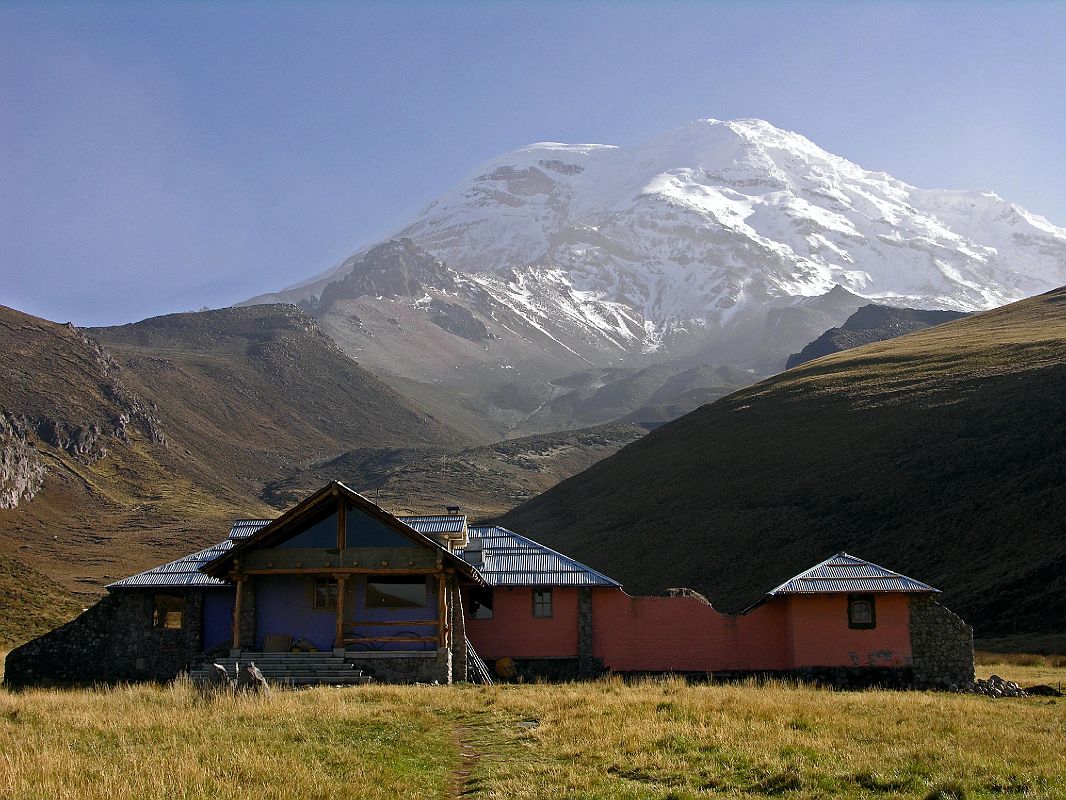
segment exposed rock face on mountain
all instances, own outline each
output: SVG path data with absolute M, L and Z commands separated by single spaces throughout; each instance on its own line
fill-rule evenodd
M 0 413 L 0 509 L 9 509 L 17 507 L 20 501 L 31 499 L 42 486 L 45 470 L 35 449 L 28 439 L 28 427 L 24 418 L 6 413 Z
M 389 241 L 376 246 L 351 264 L 351 269 L 341 278 L 326 285 L 320 297 L 310 296 L 302 304 L 308 311 L 328 312 L 338 300 L 383 295 L 405 297 L 421 297 L 425 287 L 455 291 L 454 275 L 437 259 L 405 238 L 397 241 Z
M 816 358 L 879 341 L 883 341 L 967 316 L 967 312 L 924 310 L 895 308 L 871 304 L 858 309 L 841 327 L 831 329 L 799 351 L 790 356 L 786 365 L 788 369 Z
M 1066 403 L 1066 288 L 991 311 L 809 362 L 715 402 L 662 427 L 504 516 L 501 521 L 620 579 L 632 592 L 653 592 L 678 583 L 703 592 L 719 609 L 738 609 L 826 554 L 845 550 L 896 568 L 944 590 L 944 602 L 971 623 L 980 637 L 1066 634 L 1066 541 L 1061 532 L 1066 514 Z
M 1066 283 L 1066 231 L 988 191 L 922 190 L 832 155 L 801 136 L 758 120 L 702 120 L 631 147 L 542 142 L 496 157 L 430 205 L 388 244 L 388 260 L 375 247 L 355 254 L 335 269 L 267 298 L 305 303 L 338 343 L 392 383 L 472 430 L 488 425 L 485 437 L 537 428 L 514 415 L 499 417 L 479 400 L 503 383 L 551 381 L 592 368 L 641 368 L 664 362 L 684 366 L 733 363 L 767 375 L 782 368 L 787 357 L 873 299 L 887 305 L 971 311 L 989 308 Z M 463 307 L 496 338 L 468 337 L 469 325 L 448 337 L 429 318 L 428 309 L 436 300 Z

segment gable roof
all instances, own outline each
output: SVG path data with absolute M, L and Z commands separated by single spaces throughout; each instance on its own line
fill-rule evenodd
M 767 593 L 767 597 L 787 594 L 875 592 L 940 592 L 931 586 L 845 552 L 840 552 L 794 577 Z
M 229 539 L 231 545 L 201 567 L 204 573 L 215 578 L 222 579 L 228 575 L 232 561 L 241 554 L 257 547 L 269 545 L 272 541 L 281 537 L 288 529 L 313 516 L 322 505 L 344 498 L 354 507 L 417 545 L 439 551 L 444 562 L 478 584 L 484 584 L 484 580 L 475 568 L 425 535 L 375 504 L 339 481 L 332 481 L 278 517 L 260 526 L 261 520 L 238 520 L 231 531 L 231 537 L 240 529 L 238 537 Z
M 469 529 L 470 545 L 456 552 L 469 561 L 480 548 L 481 560 L 478 570 L 490 586 L 557 586 L 561 587 L 592 586 L 621 587 L 618 582 L 587 566 L 528 538 L 502 527 L 474 527 Z
M 313 517 L 325 503 L 333 502 L 342 498 L 349 501 L 353 507 L 401 535 L 413 544 L 439 551 L 441 559 L 466 577 L 482 585 L 485 581 L 472 566 L 425 535 L 419 532 L 340 481 L 330 481 L 318 491 L 305 498 L 283 514 L 260 527 L 258 520 L 242 519 L 242 538 L 231 541 L 233 545 L 199 568 L 214 578 L 225 578 L 229 573 L 230 565 L 240 554 L 278 539 L 291 527 Z M 253 529 L 250 533 L 244 534 L 244 529 Z M 235 524 L 230 534 L 239 527 Z

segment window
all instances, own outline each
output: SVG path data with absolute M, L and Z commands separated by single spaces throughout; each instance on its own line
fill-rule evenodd
M 185 598 L 177 595 L 161 594 L 156 594 L 153 599 L 152 628 L 171 629 L 181 629 L 183 625 Z
M 876 625 L 874 595 L 853 595 L 848 597 L 848 620 L 850 628 L 863 629 L 873 629 Z
M 371 609 L 424 608 L 427 604 L 427 582 L 425 578 L 405 576 L 375 576 L 367 578 L 366 591 L 366 608 Z
M 337 580 L 330 578 L 315 578 L 314 585 L 313 610 L 337 610 L 338 590 Z
M 472 618 L 477 619 L 493 619 L 493 594 L 491 589 L 472 589 L 470 596 L 470 613 Z
M 549 588 L 545 589 L 533 589 L 533 616 L 536 618 L 550 618 L 553 616 L 552 611 L 552 590 Z

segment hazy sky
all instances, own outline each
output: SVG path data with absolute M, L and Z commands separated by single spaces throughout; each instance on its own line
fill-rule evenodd
M 803 134 L 834 153 L 919 186 L 990 189 L 1066 226 L 1066 3 L 778 3 L 366 3 L 0 4 L 0 302 L 52 319 L 88 325 L 131 321 L 155 314 L 229 304 L 306 278 L 396 229 L 433 198 L 490 157 L 530 142 L 548 140 L 628 144 L 701 117 L 760 117 Z

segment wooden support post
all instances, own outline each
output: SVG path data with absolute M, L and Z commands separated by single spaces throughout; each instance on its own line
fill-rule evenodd
M 340 498 L 338 505 L 337 548 L 343 550 L 346 546 L 346 501 L 342 498 Z
M 449 633 L 448 619 L 447 615 L 448 611 L 447 597 L 446 576 L 444 572 L 437 573 L 438 591 L 438 636 L 440 647 L 449 647 L 448 637 Z
M 334 576 L 337 582 L 336 630 L 334 648 L 342 648 L 344 645 L 344 612 L 346 588 L 346 575 L 342 574 Z
M 246 578 L 243 576 L 236 576 L 236 587 L 233 617 L 232 638 L 232 648 L 238 651 L 241 647 L 241 631 L 242 599 Z

